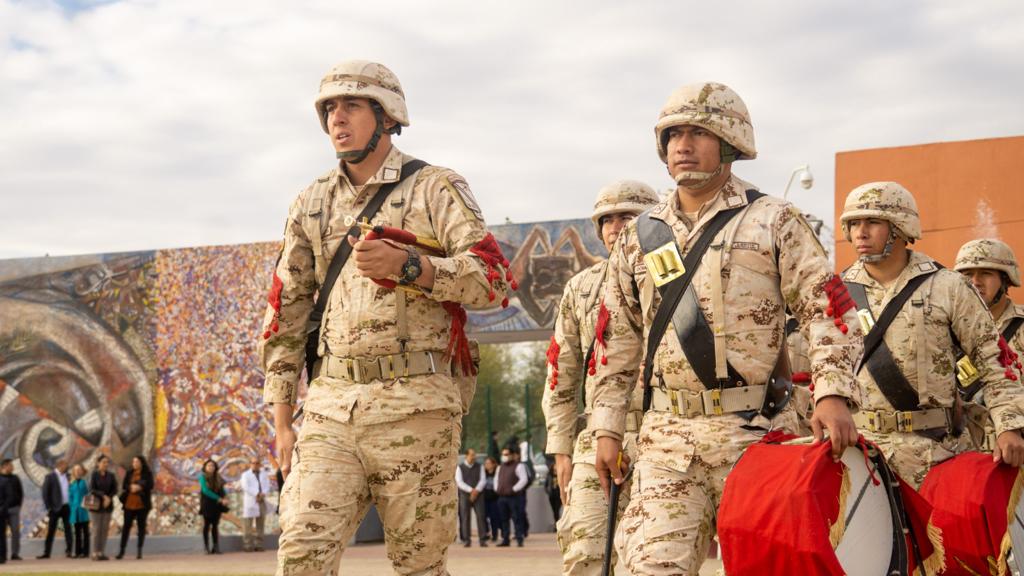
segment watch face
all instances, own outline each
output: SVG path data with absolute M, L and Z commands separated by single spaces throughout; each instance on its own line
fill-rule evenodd
M 412 262 L 407 262 L 403 267 L 403 280 L 409 283 L 413 282 L 422 274 L 422 268 L 418 263 Z

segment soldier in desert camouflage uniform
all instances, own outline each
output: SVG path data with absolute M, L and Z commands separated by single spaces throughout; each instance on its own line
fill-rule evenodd
M 265 373 L 264 402 L 273 406 L 277 447 L 286 480 L 282 496 L 278 574 L 338 574 L 341 554 L 372 502 L 376 505 L 383 523 L 388 555 L 397 574 L 446 575 L 446 550 L 455 539 L 456 501 L 454 478 L 463 396 L 447 354 L 456 324 L 442 301 L 482 307 L 503 299 L 506 284 L 482 216 L 464 179 L 450 169 L 428 166 L 401 180 L 370 223 L 405 229 L 421 237 L 438 240 L 444 256 L 421 254 L 409 247 L 380 239 L 359 241 L 347 236 L 353 219 L 384 184 L 399 182 L 403 165 L 412 159 L 392 145 L 392 137 L 409 124 L 404 95 L 396 76 L 383 65 L 363 61 L 347 61 L 333 68 L 322 80 L 315 107 L 324 131 L 328 134 L 341 162 L 301 192 L 289 210 L 282 251 L 276 267 L 260 350 Z M 305 420 L 297 440 L 291 425 L 303 360 L 303 349 L 314 296 L 337 249 L 346 240 L 355 246 L 329 296 L 321 327 L 316 367 L 305 402 Z M 411 290 L 388 290 L 370 279 L 398 279 Z
M 858 301 L 859 314 L 866 328 L 874 324 L 888 303 L 896 298 L 907 284 L 922 276 L 886 331 L 878 350 L 866 357 L 858 376 L 865 396 L 855 420 L 866 438 L 878 444 L 893 469 L 907 481 L 918 487 L 931 467 L 970 447 L 956 404 L 958 400 L 955 376 L 958 347 L 964 351 L 977 371 L 983 395 L 998 434 L 994 456 L 1016 466 L 1024 462 L 1024 442 L 1018 430 L 1024 426 L 1024 414 L 1017 408 L 1023 388 L 1014 380 L 1009 351 L 1001 348 L 995 325 L 982 300 L 964 276 L 945 269 L 921 252 L 908 250 L 908 244 L 921 237 L 921 227 L 916 204 L 910 192 L 896 182 L 874 182 L 857 187 L 847 196 L 841 219 L 842 230 L 858 254 L 858 260 L 842 274 L 853 298 Z
M 555 331 L 549 351 L 548 377 L 542 404 L 547 424 L 547 453 L 555 456 L 555 467 L 564 508 L 557 527 L 558 540 L 563 556 L 563 575 L 600 574 L 605 547 L 607 504 L 594 468 L 594 450 L 592 430 L 585 429 L 577 436 L 578 404 L 583 394 L 585 414 L 591 413 L 593 390 L 586 382 L 586 375 L 599 360 L 592 354 L 587 358 L 588 352 L 595 344 L 602 294 L 608 266 L 605 259 L 577 274 L 566 283 L 555 324 Z M 598 235 L 610 252 L 622 228 L 627 222 L 658 201 L 657 194 L 648 185 L 634 181 L 620 181 L 607 186 L 599 192 L 592 217 Z M 635 440 L 642 414 L 641 407 L 642 395 L 638 388 L 632 398 L 625 429 L 624 448 L 631 456 L 635 456 Z M 620 510 L 624 508 L 627 500 L 624 496 L 620 501 Z
M 665 279 L 661 270 L 651 269 L 645 261 L 641 226 L 668 226 L 680 253 L 687 254 L 709 221 L 719 212 L 735 208 L 739 212 L 715 236 L 698 266 L 691 286 L 695 299 L 679 301 L 706 321 L 713 343 L 710 387 L 703 381 L 681 346 L 674 320 L 669 324 L 652 359 L 651 406 L 641 425 L 630 500 L 617 533 L 617 546 L 631 574 L 697 575 L 715 531 L 715 517 L 725 478 L 747 445 L 759 440 L 767 428 L 794 429 L 797 417 L 788 404 L 772 420 L 743 411 L 760 409 L 771 375 L 776 374 L 783 349 L 786 306 L 807 327 L 816 407 L 811 421 L 819 441 L 825 428 L 829 431 L 835 458 L 857 438 L 849 408 L 861 397 L 851 370 L 860 351 L 860 333 L 853 325 L 855 314 L 813 231 L 793 206 L 774 197 L 746 193 L 755 187 L 731 174 L 732 161 L 757 157 L 748 109 L 731 89 L 717 82 L 685 86 L 671 95 L 655 127 L 657 150 L 677 184 L 677 191 L 649 212 L 628 224 L 611 255 L 604 299 L 610 315 L 606 344 L 607 366 L 598 364 L 591 424 L 598 439 L 596 467 L 603 483 L 621 481 L 625 466 L 617 466 L 631 394 L 641 373 L 645 342 L 662 300 L 655 278 Z M 674 244 L 670 241 L 648 255 L 659 257 Z
M 968 242 L 961 247 L 957 255 L 954 268 L 969 278 L 987 305 L 996 323 L 998 329 L 1015 353 L 1020 354 L 1024 349 L 1024 331 L 1019 330 L 1024 320 L 1024 306 L 1015 304 L 1008 295 L 1009 287 L 1021 287 L 1019 266 L 1012 249 L 1005 243 L 996 239 L 979 239 Z

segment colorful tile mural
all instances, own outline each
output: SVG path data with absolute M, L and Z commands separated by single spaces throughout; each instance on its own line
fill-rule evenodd
M 28 537 L 45 532 L 45 515 L 38 492 L 45 475 L 59 459 L 91 466 L 100 453 L 109 454 L 117 466 L 125 466 L 136 453 L 146 455 L 157 476 L 151 534 L 195 534 L 198 503 L 196 476 L 204 458 L 216 457 L 229 484 L 238 479 L 251 455 L 266 454 L 272 445 L 272 422 L 262 404 L 256 342 L 278 243 L 267 243 L 83 256 L 0 261 L 0 456 L 13 459 L 27 491 L 21 530 Z M 574 273 L 605 255 L 588 219 L 497 226 L 493 229 L 521 285 L 507 309 L 470 312 L 470 331 L 505 341 L 536 337 L 550 328 L 563 285 Z

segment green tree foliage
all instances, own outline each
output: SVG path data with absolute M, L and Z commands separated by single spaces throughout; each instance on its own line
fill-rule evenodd
M 544 342 L 481 345 L 481 362 L 476 391 L 469 413 L 463 418 L 462 449 L 473 448 L 480 454 L 486 454 L 488 447 L 487 413 L 488 389 L 490 389 L 491 425 L 498 434 L 497 439 L 500 446 L 514 434 L 522 440 L 526 435 L 526 424 L 529 420 L 533 447 L 538 452 L 542 450 L 545 442 L 545 429 L 541 405 L 541 401 L 546 374 Z M 529 419 L 526 416 L 526 405 L 529 404 Z

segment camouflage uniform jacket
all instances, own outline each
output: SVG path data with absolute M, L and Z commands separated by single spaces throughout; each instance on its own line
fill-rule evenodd
M 446 351 L 452 321 L 440 302 L 455 301 L 474 308 L 500 303 L 507 287 L 503 280 L 495 282 L 497 294 L 492 294 L 485 264 L 469 250 L 487 234 L 484 221 L 464 179 L 450 169 L 427 166 L 396 188 L 370 222 L 404 229 L 423 237 L 436 238 L 445 249 L 446 257 L 428 256 L 435 270 L 435 283 L 427 298 L 383 288 L 358 274 L 353 257 L 346 263 L 330 295 L 321 326 L 320 355 L 369 358 L 401 352 L 398 322 L 399 308 L 404 306 L 409 338 L 407 351 Z M 290 208 L 281 255 L 275 273 L 281 282 L 279 330 L 260 342 L 261 363 L 266 376 L 263 399 L 267 403 L 296 403 L 298 381 L 303 370 L 306 324 L 313 306 L 314 292 L 325 276 L 327 266 L 349 230 L 344 218 L 356 216 L 382 184 L 398 180 L 402 164 L 412 159 L 393 147 L 377 173 L 362 187 L 354 187 L 343 170 L 334 168 L 301 192 Z M 321 376 L 311 382 L 305 404 L 307 410 L 344 422 L 354 415 L 367 424 L 398 420 L 410 414 L 440 409 L 460 413 L 460 392 L 450 373 L 440 369 L 437 374 L 378 380 L 363 385 L 344 379 Z M 320 220 L 306 216 L 317 209 L 309 200 L 316 186 L 327 186 Z M 322 226 L 322 258 L 315 257 L 309 226 Z M 269 330 L 274 320 L 275 306 L 268 306 L 263 329 Z
M 595 337 L 595 331 L 609 263 L 604 260 L 576 274 L 566 284 L 556 317 L 554 339 L 558 350 L 557 363 L 549 366 L 542 404 L 547 426 L 547 446 L 545 451 L 550 454 L 573 454 L 577 425 L 578 399 L 580 395 L 580 384 L 585 382 L 586 402 L 585 413 L 589 415 L 592 411 L 594 392 L 592 378 L 588 379 L 588 368 L 585 364 L 585 356 Z M 642 397 L 635 395 L 631 409 L 641 410 Z M 557 377 L 552 373 L 557 365 Z
M 999 318 L 995 319 L 998 331 L 1002 333 L 1013 318 L 1019 317 L 1024 318 L 1024 305 L 1018 305 L 1013 303 L 1007 295 L 1008 304 Z M 1024 351 L 1024 326 L 1021 326 L 1007 344 L 1020 356 Z
M 1024 390 L 1019 383 L 1006 379 L 1004 367 L 999 362 L 1000 351 L 996 326 L 983 301 L 965 277 L 950 270 L 940 269 L 921 285 L 896 316 L 883 337 L 902 373 L 918 393 L 921 407 L 952 407 L 956 396 L 955 364 L 957 359 L 951 333 L 954 333 L 984 382 L 984 397 L 995 425 L 996 433 L 1024 427 L 1024 414 L 1016 406 Z M 908 264 L 897 278 L 887 289 L 870 276 L 862 263 L 856 262 L 843 273 L 844 280 L 865 285 L 872 314 L 876 319 L 887 304 L 913 277 L 936 270 L 936 262 L 922 253 L 911 252 Z M 884 396 L 868 370 L 864 367 L 858 375 L 864 394 L 863 409 L 893 411 L 893 407 Z
M 792 205 L 766 195 L 731 220 L 712 242 L 692 282 L 701 308 L 713 332 L 719 322 L 727 358 L 749 384 L 764 384 L 776 365 L 783 343 L 786 305 L 807 329 L 816 400 L 834 394 L 859 405 L 860 391 L 851 371 L 862 348 L 862 337 L 852 307 L 842 317 L 849 330 L 844 334 L 824 312 L 830 303 L 825 284 L 835 281 L 824 251 L 811 229 Z M 627 224 L 611 254 L 604 301 L 610 313 L 606 366 L 598 366 L 592 426 L 599 434 L 621 435 L 630 393 L 639 376 L 648 332 L 661 300 L 643 261 L 635 220 Z M 708 220 L 723 209 L 748 205 L 744 191 L 755 187 L 733 175 L 720 192 L 700 209 L 696 225 L 692 225 L 682 212 L 677 193 L 651 209 L 651 216 L 669 225 L 683 254 L 698 238 Z M 695 392 L 706 390 L 683 354 L 671 322 L 655 355 L 652 385 Z

